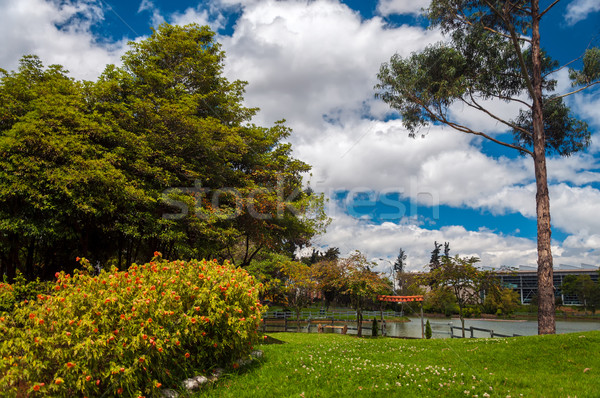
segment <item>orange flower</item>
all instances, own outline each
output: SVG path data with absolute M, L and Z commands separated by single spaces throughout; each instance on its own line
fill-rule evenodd
M 87 375 L 89 376 L 86 376 L 85 380 L 86 378 L 86 381 L 90 381 L 91 380 L 91 376 Z
M 29 316 L 30 319 L 34 319 L 35 318 L 35 314 L 33 313 L 32 312 Z
M 143 358 L 139 358 L 139 362 L 142 363 L 146 360 Z
M 163 385 L 159 382 L 157 382 L 155 385 L 156 388 L 159 388 Z
M 218 345 L 219 344 L 215 343 L 212 345 L 216 348 Z
M 123 392 L 123 388 L 119 388 L 117 391 L 118 394 L 122 394 Z
M 190 357 L 190 353 L 189 352 L 185 354 L 185 357 L 188 358 Z
M 34 384 L 33 390 L 35 391 L 39 391 L 40 389 L 40 385 L 36 384 L 35 386 Z
M 55 384 L 59 385 L 63 383 L 65 381 L 61 378 L 57 378 L 55 381 Z
M 75 365 L 75 364 L 71 362 L 67 362 L 66 366 L 69 368 L 73 368 Z

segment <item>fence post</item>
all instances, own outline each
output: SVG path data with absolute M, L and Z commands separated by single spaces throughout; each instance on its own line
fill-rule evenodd
M 425 336 L 424 327 L 423 308 L 423 303 L 421 302 L 420 310 L 421 314 L 421 325 L 422 337 L 424 340 Z
M 474 338 L 474 330 L 472 325 L 470 328 L 470 338 Z

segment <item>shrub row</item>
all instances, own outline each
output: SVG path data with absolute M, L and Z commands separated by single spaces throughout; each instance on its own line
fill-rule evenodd
M 161 388 L 178 386 L 182 380 L 204 370 L 232 363 L 235 359 L 248 355 L 258 338 L 257 330 L 262 311 L 258 298 L 260 286 L 246 272 L 231 265 L 204 261 L 168 261 L 160 259 L 160 253 L 148 264 L 134 265 L 127 271 L 102 271 L 96 276 L 76 270 L 73 276 L 58 272 L 52 295 L 38 295 L 37 299 L 17 305 L 13 312 L 0 317 L 0 390 L 9 395 L 54 396 L 157 396 Z M 84 258 L 80 263 L 90 267 Z

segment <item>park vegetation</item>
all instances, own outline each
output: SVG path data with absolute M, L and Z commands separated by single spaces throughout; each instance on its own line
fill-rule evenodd
M 0 275 L 6 274 L 11 282 L 19 270 L 29 280 L 49 280 L 59 271 L 71 272 L 77 265 L 74 259 L 79 256 L 88 258 L 93 265 L 113 266 L 123 271 L 135 262 L 146 262 L 157 249 L 168 259 L 208 258 L 247 267 L 259 252 L 291 253 L 307 244 L 312 236 L 322 231 L 327 221 L 322 205 L 323 197 L 302 189 L 302 175 L 310 170 L 309 165 L 291 156 L 292 147 L 285 141 L 291 131 L 281 121 L 269 127 L 256 126 L 249 121 L 258 109 L 243 106 L 244 81 L 228 81 L 223 75 L 224 54 L 211 29 L 197 25 L 175 26 L 163 24 L 147 39 L 131 43 L 120 68 L 110 64 L 96 81 L 77 81 L 60 65 L 44 66 L 38 57 L 31 55 L 22 58 L 17 72 L 0 71 Z

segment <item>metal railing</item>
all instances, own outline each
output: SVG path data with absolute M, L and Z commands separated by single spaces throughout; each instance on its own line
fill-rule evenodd
M 479 328 L 472 326 L 468 328 L 465 328 L 465 332 L 470 334 L 470 338 L 475 338 L 474 334 L 476 331 L 488 333 L 490 338 L 498 337 L 516 337 L 522 335 L 515 334 L 509 335 L 497 333 L 490 329 Z M 451 338 L 462 338 L 462 326 L 450 326 L 450 332 Z M 454 334 L 454 329 L 457 329 L 459 332 L 458 336 Z

